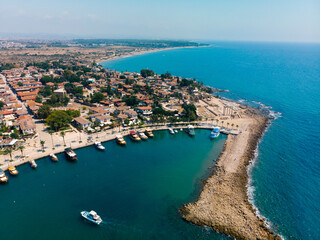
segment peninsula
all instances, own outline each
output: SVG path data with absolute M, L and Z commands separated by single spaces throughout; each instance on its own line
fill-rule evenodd
M 247 168 L 254 155 L 258 143 L 267 125 L 268 118 L 255 109 L 213 96 L 214 89 L 194 80 L 173 76 L 169 73 L 155 74 L 152 70 L 143 69 L 138 73 L 113 71 L 105 69 L 96 63 L 99 58 L 86 55 L 86 51 L 91 51 L 88 42 L 77 40 L 83 49 L 82 54 L 69 57 L 56 55 L 36 56 L 27 56 L 19 55 L 16 62 L 11 58 L 1 64 L 0 82 L 1 132 L 0 145 L 2 149 L 0 157 L 0 168 L 6 170 L 12 166 L 17 166 L 39 158 L 64 151 L 66 146 L 76 149 L 90 145 L 95 141 L 107 141 L 115 138 L 116 134 L 126 135 L 130 130 L 143 129 L 161 130 L 169 127 L 178 128 L 191 124 L 199 128 L 211 128 L 215 125 L 219 125 L 228 136 L 224 149 L 216 164 L 215 171 L 207 181 L 197 201 L 183 206 L 181 212 L 184 219 L 198 225 L 212 227 L 215 231 L 226 234 L 237 239 L 280 239 L 271 230 L 266 227 L 262 218 L 258 217 L 248 199 L 246 186 L 248 182 Z M 128 56 L 128 54 L 121 54 L 117 57 Z M 94 44 L 107 44 L 98 41 Z M 176 47 L 193 47 L 191 46 L 172 46 Z M 46 46 L 46 49 L 50 48 L 55 46 Z

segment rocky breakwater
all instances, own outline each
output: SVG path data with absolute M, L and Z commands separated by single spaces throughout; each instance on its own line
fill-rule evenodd
M 242 129 L 242 133 L 237 136 L 229 135 L 225 144 L 224 149 L 218 160 L 215 171 L 211 177 L 207 180 L 197 202 L 186 204 L 181 209 L 181 213 L 184 219 L 195 224 L 202 226 L 209 226 L 219 233 L 223 233 L 237 239 L 281 239 L 279 236 L 275 235 L 273 231 L 267 228 L 264 223 L 264 219 L 256 215 L 254 210 L 248 199 L 246 186 L 248 182 L 247 168 L 253 158 L 257 145 L 267 126 L 267 118 L 259 116 L 252 116 L 241 124 Z

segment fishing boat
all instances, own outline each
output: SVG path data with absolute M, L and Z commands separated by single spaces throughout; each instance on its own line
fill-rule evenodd
M 130 135 L 129 135 L 132 140 L 136 141 L 140 141 L 141 139 L 135 131 L 130 131 Z
M 148 138 L 144 133 L 144 132 L 139 131 L 138 133 L 139 137 L 143 140 L 147 140 Z
M 174 130 L 171 128 L 168 129 L 168 130 L 170 134 L 175 134 Z
M 149 138 L 153 138 L 154 136 L 153 132 L 151 130 L 147 129 L 145 132 L 145 133 Z
M 49 155 L 51 160 L 55 162 L 59 161 L 58 160 L 57 156 L 53 153 L 49 153 L 51 154 Z
M 116 135 L 116 140 L 119 145 L 126 145 L 126 141 L 124 139 L 122 135 Z
M 186 131 L 190 136 L 194 136 L 195 134 L 194 127 L 192 125 L 188 125 L 188 127 Z
M 0 182 L 3 183 L 7 182 L 8 181 L 8 177 L 6 176 L 4 171 L 0 168 Z
M 77 156 L 75 152 L 70 148 L 66 148 L 64 152 L 67 159 L 73 161 L 77 160 Z
M 102 142 L 95 142 L 94 144 L 97 149 L 101 150 L 105 150 L 105 147 L 100 143 Z
M 30 160 L 30 166 L 33 168 L 37 168 L 37 164 L 36 164 L 35 160 Z
M 220 133 L 220 127 L 217 127 L 213 128 L 213 129 L 210 134 L 210 137 L 211 139 L 219 137 Z
M 81 213 L 82 217 L 90 221 L 91 222 L 96 224 L 99 225 L 102 221 L 101 217 L 98 215 L 97 214 L 95 211 L 91 210 L 90 212 L 86 211 L 82 211 Z
M 13 175 L 18 175 L 18 172 L 14 166 L 8 168 L 10 174 Z

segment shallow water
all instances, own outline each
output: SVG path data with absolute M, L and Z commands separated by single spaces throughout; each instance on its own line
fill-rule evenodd
M 259 147 L 259 154 L 252 172 L 253 195 L 255 204 L 263 215 L 268 218 L 275 230 L 287 239 L 320 239 L 320 163 L 320 67 L 320 44 L 276 43 L 253 43 L 219 42 L 213 43 L 215 47 L 188 49 L 180 49 L 141 55 L 102 63 L 104 67 L 125 71 L 138 71 L 143 68 L 153 69 L 157 73 L 169 72 L 176 75 L 198 79 L 206 84 L 217 88 L 230 90 L 230 93 L 220 93 L 223 96 L 252 104 L 252 101 L 261 102 L 267 106 L 271 106 L 274 111 L 280 112 L 283 116 L 272 122 Z

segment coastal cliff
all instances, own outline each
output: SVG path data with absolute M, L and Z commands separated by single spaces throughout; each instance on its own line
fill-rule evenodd
M 257 216 L 252 206 L 248 200 L 247 191 L 246 187 L 248 180 L 247 168 L 250 163 L 250 160 L 254 158 L 254 153 L 258 143 L 267 126 L 267 118 L 258 116 L 252 117 L 243 125 L 242 133 L 237 136 L 229 135 L 225 144 L 224 149 L 218 160 L 214 174 L 207 180 L 197 202 L 186 204 L 181 208 L 181 212 L 184 219 L 197 225 L 204 226 L 209 226 L 219 233 L 223 233 L 237 239 L 282 239 L 275 235 L 273 231 L 267 228 L 264 223 L 264 219 Z

